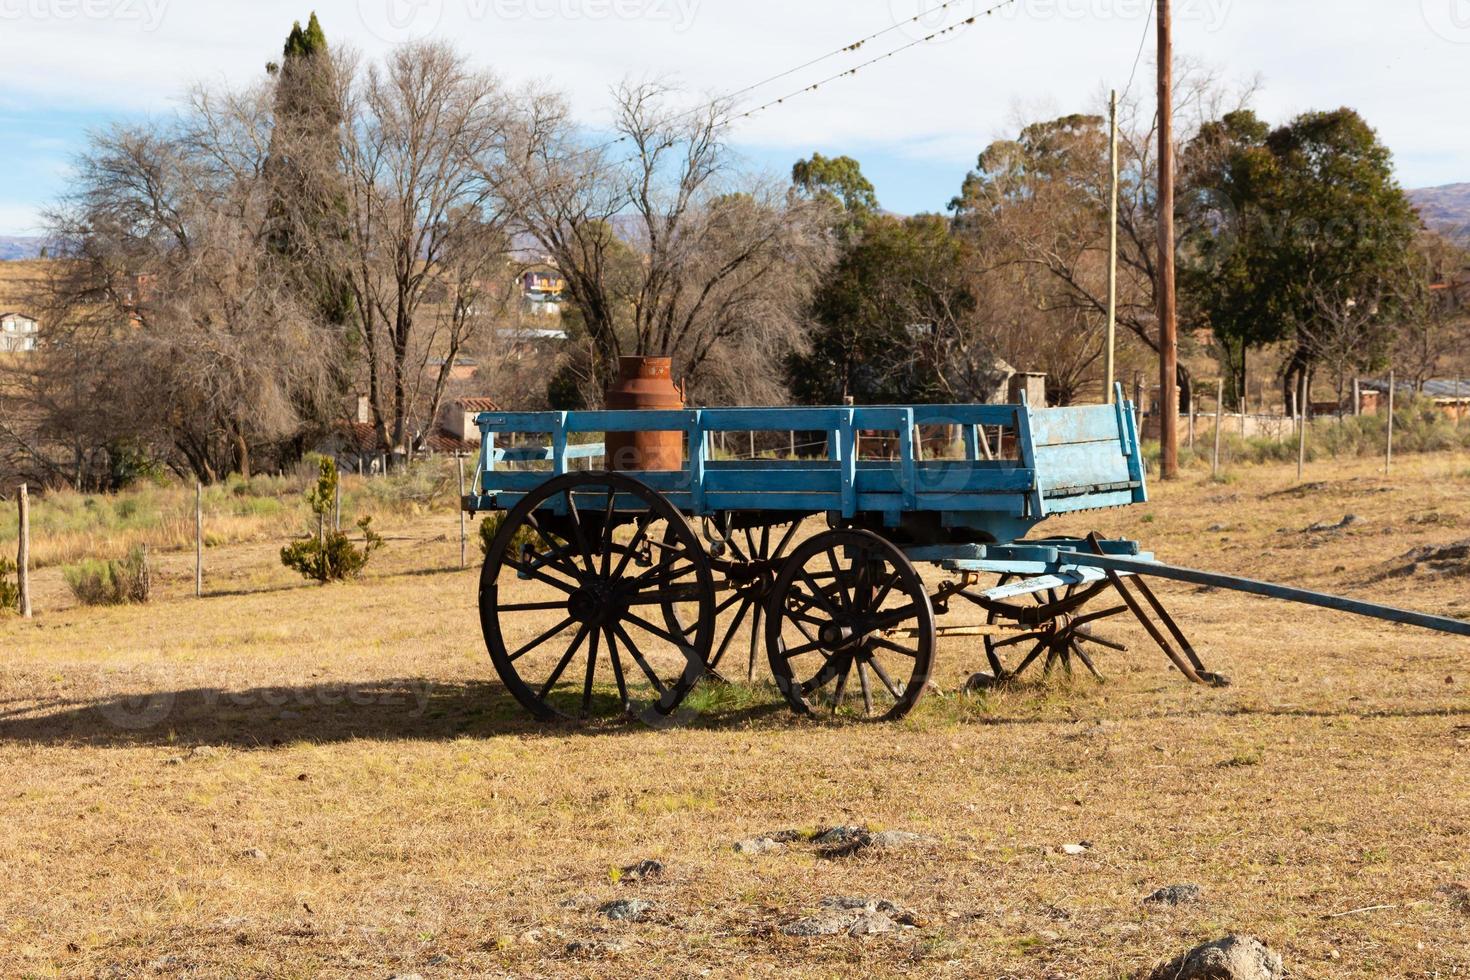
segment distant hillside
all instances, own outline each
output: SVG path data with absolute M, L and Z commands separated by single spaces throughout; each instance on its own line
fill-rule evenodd
M 4 261 L 34 259 L 39 258 L 41 250 L 45 243 L 45 238 L 37 236 L 0 236 L 0 260 Z
M 1408 195 L 1419 211 L 1426 225 L 1454 239 L 1470 245 L 1470 183 L 1460 183 L 1408 191 Z

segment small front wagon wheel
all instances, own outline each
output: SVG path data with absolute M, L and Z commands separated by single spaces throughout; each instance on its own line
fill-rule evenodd
M 667 716 L 704 676 L 714 629 L 714 592 L 709 561 L 688 522 L 666 499 L 637 480 L 621 474 L 593 472 L 555 477 L 529 493 L 509 511 L 488 552 L 481 576 L 479 600 L 482 629 L 493 664 L 510 693 L 539 720 L 612 718 L 626 715 Z M 661 605 L 673 601 L 688 607 L 693 626 L 686 634 L 676 635 L 657 622 Z
M 767 627 L 767 651 L 775 681 L 794 710 L 804 714 L 851 711 L 868 720 L 891 720 L 903 717 L 921 696 L 930 674 L 935 640 L 934 614 L 924 583 L 910 561 L 895 546 L 878 536 L 863 530 L 832 530 L 812 537 L 798 547 L 785 562 L 772 590 Z

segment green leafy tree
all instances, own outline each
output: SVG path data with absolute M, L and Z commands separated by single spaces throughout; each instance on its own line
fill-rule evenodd
M 885 216 L 871 218 L 818 289 L 813 304 L 814 331 L 809 350 L 790 357 L 790 386 L 799 401 L 810 404 L 839 404 L 847 396 L 862 404 L 934 401 L 945 394 L 944 352 L 976 306 L 965 276 L 965 245 L 950 233 L 949 222 L 941 216 L 923 215 L 907 219 Z
M 1250 348 L 1283 341 L 1295 343 L 1281 376 L 1286 397 L 1323 362 L 1369 369 L 1386 357 L 1405 284 L 1414 275 L 1411 255 L 1419 225 L 1416 214 L 1393 175 L 1391 153 L 1357 112 L 1344 108 L 1329 112 L 1309 112 L 1270 132 L 1251 112 L 1234 113 L 1204 128 L 1185 150 L 1184 182 L 1190 199 L 1185 249 L 1192 261 L 1180 281 L 1187 300 L 1217 335 L 1226 354 L 1236 391 L 1243 390 L 1245 355 Z
M 360 547 L 354 544 L 346 534 L 328 525 L 329 516 L 335 507 L 339 485 L 339 476 L 335 462 L 331 457 L 323 456 L 318 460 L 319 478 L 306 490 L 305 499 L 315 519 L 316 526 L 314 536 L 293 542 L 281 550 L 282 564 L 297 571 L 305 577 L 322 583 L 359 576 L 366 566 L 372 553 L 382 546 L 384 540 L 371 529 L 371 517 L 365 516 L 356 523 L 364 539 Z
M 792 184 L 797 191 L 808 198 L 826 203 L 839 215 L 838 228 L 846 234 L 854 233 L 870 218 L 878 212 L 879 205 L 874 187 L 863 174 L 858 161 L 849 156 L 827 157 L 815 152 L 809 159 L 798 160 L 792 168 Z

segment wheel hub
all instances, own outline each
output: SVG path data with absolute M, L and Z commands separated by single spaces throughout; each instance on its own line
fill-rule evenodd
M 623 610 L 624 600 L 621 590 L 612 583 L 601 580 L 595 580 L 584 585 L 569 595 L 567 601 L 568 614 L 577 621 L 585 623 L 603 623 L 620 617 Z

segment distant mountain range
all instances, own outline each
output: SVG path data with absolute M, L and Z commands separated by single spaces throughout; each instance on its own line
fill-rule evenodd
M 38 258 L 47 239 L 37 236 L 0 236 L 0 260 L 24 260 Z
M 1408 191 L 1408 195 L 1419 211 L 1426 225 L 1463 244 L 1470 245 L 1470 183 L 1459 183 Z

